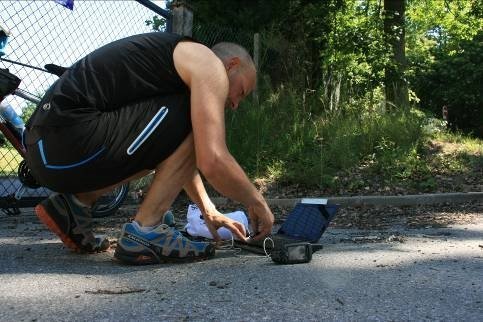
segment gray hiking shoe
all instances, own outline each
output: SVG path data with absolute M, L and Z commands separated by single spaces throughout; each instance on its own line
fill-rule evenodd
M 69 248 L 77 252 L 98 252 L 107 250 L 110 245 L 108 240 L 104 238 L 95 237 L 92 231 L 92 218 L 90 208 L 77 205 L 73 200 L 71 194 L 64 194 L 54 193 L 35 207 L 35 211 L 39 219 L 53 232 L 58 235 L 64 244 Z
M 127 223 L 123 227 L 114 256 L 121 261 L 130 264 L 135 264 L 139 265 L 146 264 L 154 264 L 168 262 L 198 260 L 206 259 L 214 256 L 215 252 L 214 246 L 209 242 L 198 242 L 190 240 L 182 235 L 178 230 L 165 224 L 160 225 L 148 232 L 143 232 L 138 229 L 135 224 Z

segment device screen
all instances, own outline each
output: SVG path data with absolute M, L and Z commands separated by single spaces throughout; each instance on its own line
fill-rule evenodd
M 292 261 L 301 261 L 306 260 L 306 245 L 298 245 L 294 246 L 287 246 L 288 255 L 288 259 Z

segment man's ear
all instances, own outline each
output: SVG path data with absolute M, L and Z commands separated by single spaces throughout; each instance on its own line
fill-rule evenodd
M 226 65 L 227 70 L 229 70 L 233 68 L 239 67 L 241 65 L 241 61 L 239 57 L 233 57 L 229 59 Z

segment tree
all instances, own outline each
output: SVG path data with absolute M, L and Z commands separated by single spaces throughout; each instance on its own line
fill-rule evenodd
M 433 111 L 436 115 L 440 115 L 442 107 L 445 106 L 448 110 L 448 120 L 451 128 L 461 130 L 468 133 L 472 132 L 476 136 L 483 137 L 483 92 L 480 87 L 483 82 L 483 32 L 481 31 L 471 40 L 465 40 L 460 42 L 459 47 L 454 54 L 450 54 L 441 53 L 437 55 L 437 60 L 431 65 L 431 69 L 425 73 L 419 75 L 416 85 L 419 90 L 423 106 Z
M 308 0 L 255 0 L 251 1 L 233 0 L 185 0 L 194 10 L 194 37 L 209 46 L 221 40 L 238 42 L 251 50 L 253 33 L 261 33 L 261 47 L 260 72 L 272 87 L 282 86 L 301 92 L 305 103 L 310 99 L 314 108 L 309 113 L 316 113 L 328 111 L 346 111 L 352 109 L 373 111 L 383 99 L 391 105 L 403 108 L 409 105 L 409 96 L 416 102 L 420 99 L 422 108 L 427 108 L 433 94 L 425 90 L 425 82 L 435 69 L 445 67 L 438 63 L 442 59 L 446 63 L 461 50 L 460 43 L 473 40 L 477 32 L 483 28 L 483 6 L 480 0 Z
M 420 107 L 433 111 L 436 116 L 441 116 L 443 105 L 449 110 L 448 118 L 451 127 L 483 137 L 483 101 L 481 87 L 483 80 L 482 58 L 483 46 L 483 6 L 481 1 L 475 0 L 428 0 L 422 1 L 410 0 L 407 10 L 408 17 L 407 26 L 408 35 L 406 45 L 408 49 L 408 74 L 411 86 L 420 101 Z
M 384 0 L 384 33 L 390 52 L 390 60 L 385 69 L 385 88 L 386 102 L 392 103 L 398 107 L 409 107 L 408 87 L 405 76 L 406 63 L 405 48 L 405 0 Z

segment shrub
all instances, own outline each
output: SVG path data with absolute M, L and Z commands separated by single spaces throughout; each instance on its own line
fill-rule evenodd
M 424 135 L 424 115 L 413 110 L 385 112 L 379 108 L 367 113 L 365 109 L 316 114 L 312 112 L 321 109 L 310 104 L 320 104 L 316 100 L 306 101 L 303 94 L 293 89 L 281 87 L 274 91 L 269 89 L 262 90 L 261 96 L 267 98 L 259 103 L 253 101 L 247 102 L 235 113 L 228 111 L 227 116 L 227 141 L 230 149 L 236 158 L 247 171 L 251 177 L 268 179 L 274 181 L 312 186 L 329 187 L 335 185 L 337 173 L 358 165 L 372 158 L 376 171 L 396 177 L 409 176 L 405 171 L 411 172 L 415 169 L 419 169 L 414 160 Z
M 466 133 L 472 133 L 479 137 L 483 137 L 483 92 L 482 90 L 483 76 L 483 33 L 481 30 L 473 40 L 462 41 L 459 50 L 455 53 L 438 53 L 437 59 L 432 68 L 419 75 L 414 80 L 417 94 L 421 101 L 421 105 L 428 108 L 437 115 L 441 115 L 443 106 L 448 107 L 448 125 L 454 130 L 459 129 Z

